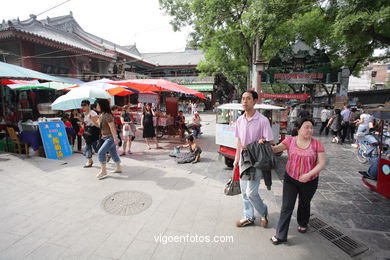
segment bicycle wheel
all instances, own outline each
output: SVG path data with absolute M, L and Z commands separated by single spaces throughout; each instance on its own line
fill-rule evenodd
M 369 159 L 364 155 L 364 151 L 362 150 L 360 146 L 355 150 L 355 155 L 357 159 L 360 163 L 365 164 L 367 163 Z

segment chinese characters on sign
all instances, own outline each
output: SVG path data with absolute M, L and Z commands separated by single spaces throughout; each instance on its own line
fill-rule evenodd
M 143 103 L 151 103 L 158 104 L 159 102 L 159 95 L 155 94 L 148 94 L 140 93 L 138 96 L 138 102 Z
M 70 145 L 68 139 L 64 124 L 60 121 L 61 122 L 43 122 L 39 123 L 39 127 L 41 136 L 45 152 L 47 158 L 52 159 L 59 159 L 71 155 L 72 153 Z
M 303 99 L 305 100 L 309 98 L 309 95 L 307 94 L 281 94 L 263 93 L 259 93 L 259 94 L 261 98 L 278 99 Z
M 276 80 L 280 80 L 299 79 L 306 79 L 317 80 L 321 80 L 324 78 L 324 74 L 322 73 L 275 73 L 274 75 L 274 79 Z

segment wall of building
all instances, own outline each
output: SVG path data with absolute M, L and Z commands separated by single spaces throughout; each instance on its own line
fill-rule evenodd
M 371 76 L 371 71 L 365 70 L 360 73 L 359 77 L 351 76 L 350 76 L 349 80 L 348 91 L 359 91 L 370 90 L 371 86 L 372 77 Z
M 373 84 L 382 85 L 386 85 L 388 77 L 388 73 L 387 68 L 388 70 L 388 64 L 374 64 L 372 67 L 372 78 Z

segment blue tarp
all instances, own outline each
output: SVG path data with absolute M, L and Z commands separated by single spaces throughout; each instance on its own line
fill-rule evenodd
M 15 79 L 35 79 L 60 82 L 71 83 L 68 79 L 64 78 L 57 77 L 46 74 L 32 70 L 22 67 L 2 62 L 0 62 L 0 78 Z

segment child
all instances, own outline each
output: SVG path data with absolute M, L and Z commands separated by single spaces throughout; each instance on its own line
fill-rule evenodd
M 128 106 L 124 106 L 124 113 L 123 113 L 121 118 L 123 125 L 122 129 L 123 141 L 123 152 L 119 154 L 121 155 L 119 156 L 124 156 L 126 153 L 126 149 L 128 143 L 128 154 L 132 154 L 131 149 L 132 141 L 134 140 L 135 136 L 135 129 L 136 129 L 133 123 L 133 119 L 130 113 L 130 107 Z

